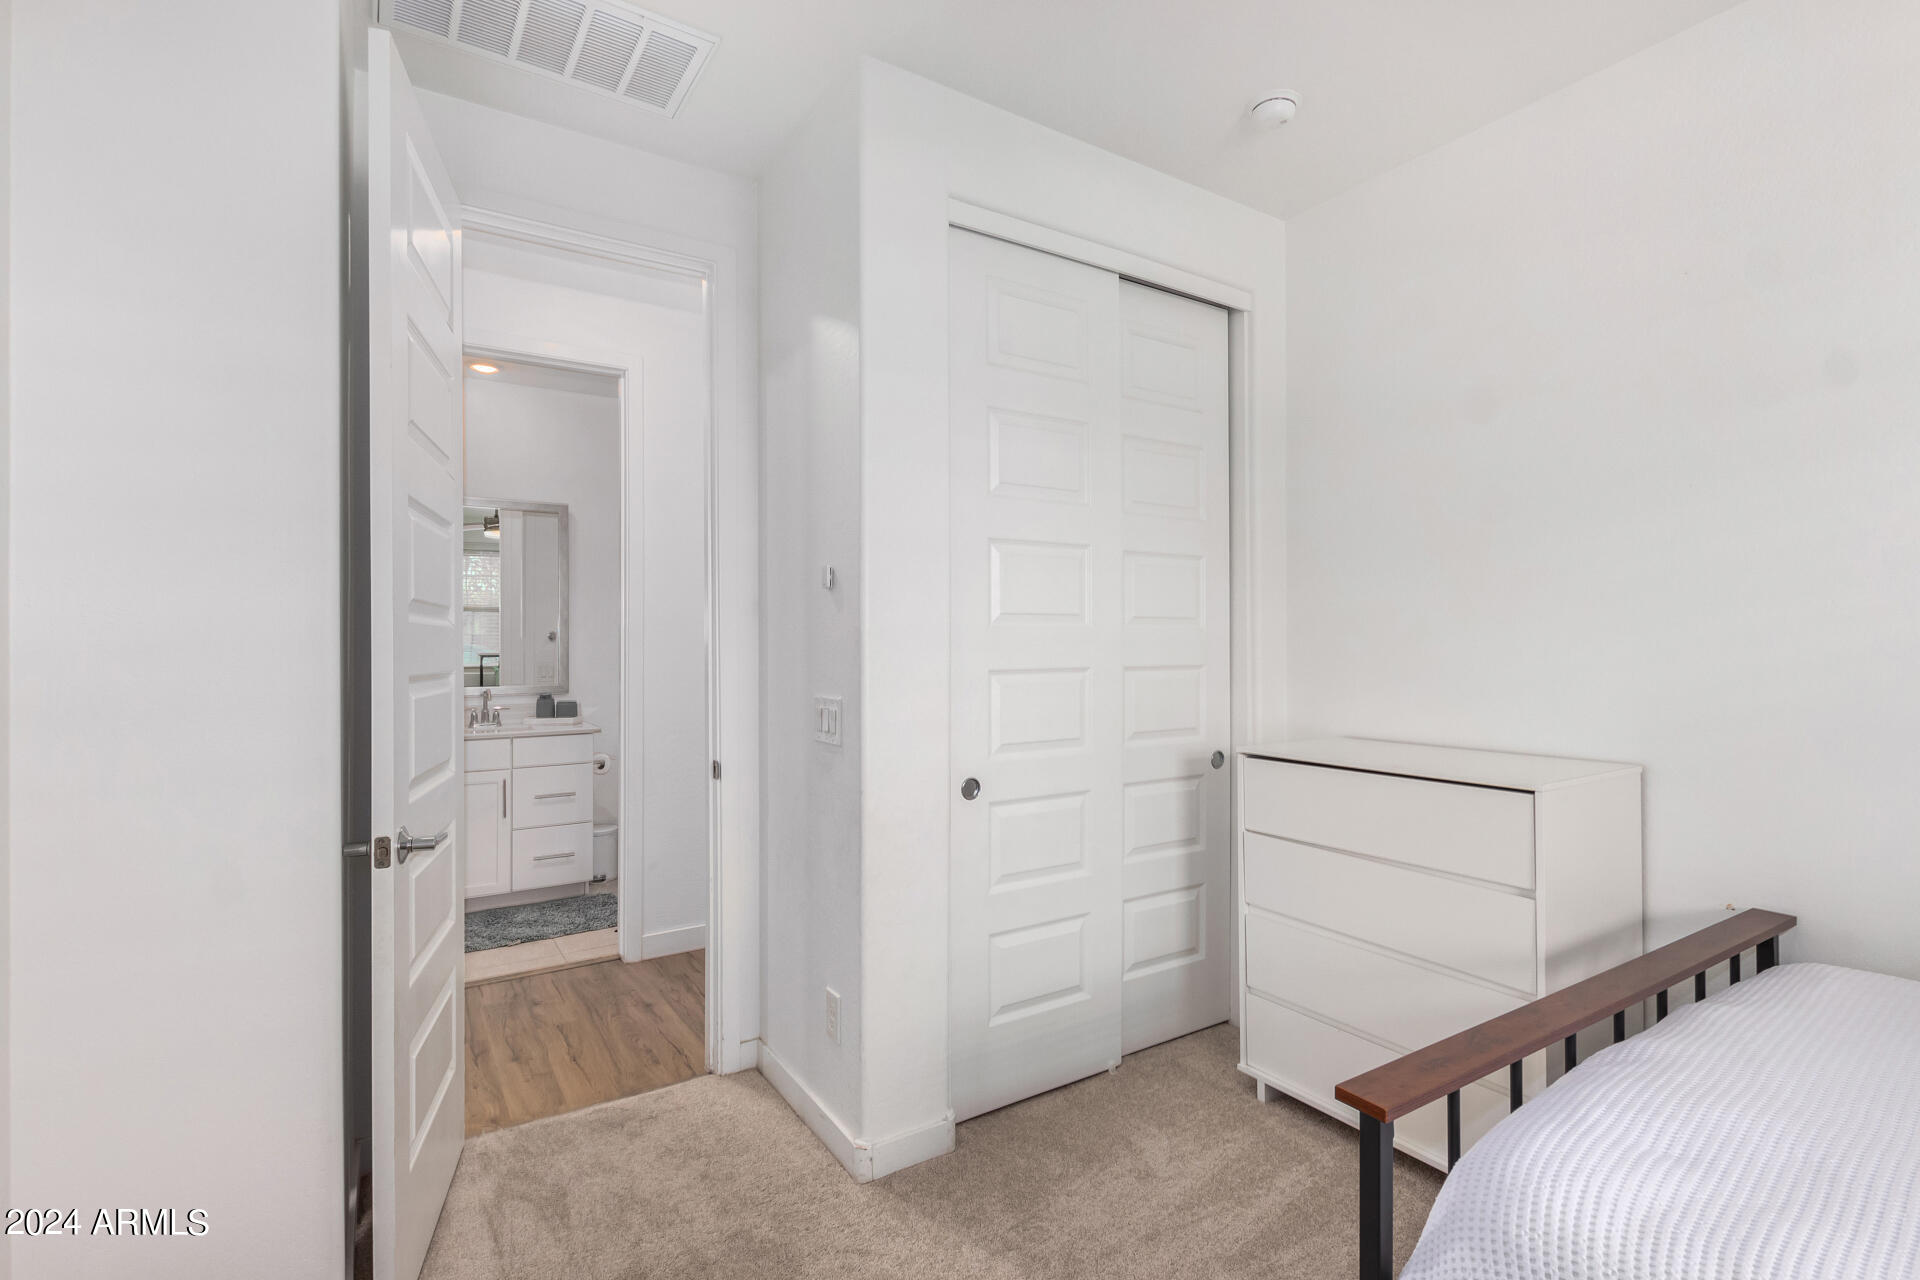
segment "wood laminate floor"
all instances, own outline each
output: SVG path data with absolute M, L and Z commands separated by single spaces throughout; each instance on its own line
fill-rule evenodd
M 469 1137 L 674 1084 L 704 1074 L 704 950 L 628 964 L 616 960 L 470 986 L 465 992 L 467 1015 L 466 1133 Z

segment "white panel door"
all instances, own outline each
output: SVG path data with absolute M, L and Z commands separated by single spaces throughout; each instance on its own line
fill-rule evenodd
M 1120 439 L 1122 532 L 1120 596 L 1123 676 L 1123 1049 L 1127 1053 L 1226 1020 L 1232 991 L 1226 932 L 1229 902 L 1229 775 L 1222 766 L 1230 743 L 1228 392 L 1228 316 L 1222 309 L 1124 280 L 1119 284 L 1118 413 L 1114 423 Z
M 460 240 L 455 200 L 407 78 L 385 31 L 372 30 L 368 64 L 369 540 L 371 640 L 372 830 L 392 836 L 388 853 L 376 846 L 372 876 L 373 1002 L 373 1255 L 376 1280 L 415 1280 L 464 1143 L 462 870 L 460 861 L 462 663 L 457 584 L 462 515 Z
M 949 1075 L 955 1116 L 961 1120 L 1117 1065 L 1120 1057 L 1122 696 L 1120 639 L 1121 465 L 1116 367 L 1118 278 L 1109 273 L 955 229 L 950 233 L 951 553 L 951 745 Z M 976 798 L 963 798 L 968 777 L 980 784 Z

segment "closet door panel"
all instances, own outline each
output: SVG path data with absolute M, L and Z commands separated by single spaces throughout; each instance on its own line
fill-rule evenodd
M 953 1105 L 960 1120 L 1107 1069 L 1120 1058 L 1121 890 L 1121 674 L 1118 648 L 1121 463 L 1115 417 L 1117 276 L 956 230 L 951 238 L 951 749 L 949 1054 Z M 975 799 L 960 794 L 967 777 L 980 783 Z
M 1122 872 L 1125 932 L 1122 1047 L 1127 1053 L 1226 1020 L 1232 991 L 1227 941 L 1230 847 L 1229 774 L 1212 764 L 1212 752 L 1230 747 L 1228 444 L 1228 321 L 1222 309 L 1123 280 L 1119 287 L 1119 428 L 1121 457 L 1121 637 L 1125 819 Z

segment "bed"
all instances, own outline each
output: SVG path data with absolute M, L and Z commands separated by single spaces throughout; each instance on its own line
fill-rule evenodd
M 1777 965 L 1778 939 L 1794 918 L 1767 912 L 1749 912 L 1342 1084 L 1338 1096 L 1361 1111 L 1361 1280 L 1391 1277 L 1392 1120 L 1556 1042 L 1613 1014 L 1614 1043 L 1582 1062 L 1495 1127 L 1451 1170 L 1401 1280 L 1920 1280 L 1920 982 L 1819 964 Z M 1667 1015 L 1666 991 L 1690 978 L 1704 995 L 1706 968 L 1728 962 L 1735 986 Z M 1627 1039 L 1624 1009 L 1657 997 L 1660 1017 L 1646 1032 Z M 1758 974 L 1740 982 L 1740 953 L 1756 947 Z

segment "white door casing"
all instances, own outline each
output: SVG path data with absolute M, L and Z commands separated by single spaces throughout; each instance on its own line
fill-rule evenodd
M 372 831 L 393 841 L 386 867 L 377 845 L 372 874 L 373 1096 L 373 1255 L 375 1280 L 416 1280 L 464 1139 L 462 784 L 462 664 L 457 581 L 462 519 L 460 244 L 456 202 L 406 74 L 385 31 L 369 32 L 368 84 L 369 538 L 371 643 Z M 431 845 L 406 855 L 399 837 L 403 829 Z
M 1125 280 L 1119 282 L 1119 434 L 1121 438 L 1122 565 L 1120 585 L 1125 744 L 1122 813 L 1123 1051 L 1128 1053 L 1227 1019 L 1233 994 L 1227 933 L 1231 839 L 1229 825 L 1230 688 L 1228 410 L 1228 315 L 1216 307 Z
M 964 231 L 950 231 L 951 718 L 949 1082 L 956 1119 L 964 1119 L 1117 1065 L 1122 1053 L 1224 1020 L 1231 1004 L 1226 939 L 1228 779 L 1209 756 L 1228 747 L 1227 315 L 1218 309 L 1122 281 L 1116 274 Z M 969 776 L 981 784 L 975 800 L 959 790 Z

